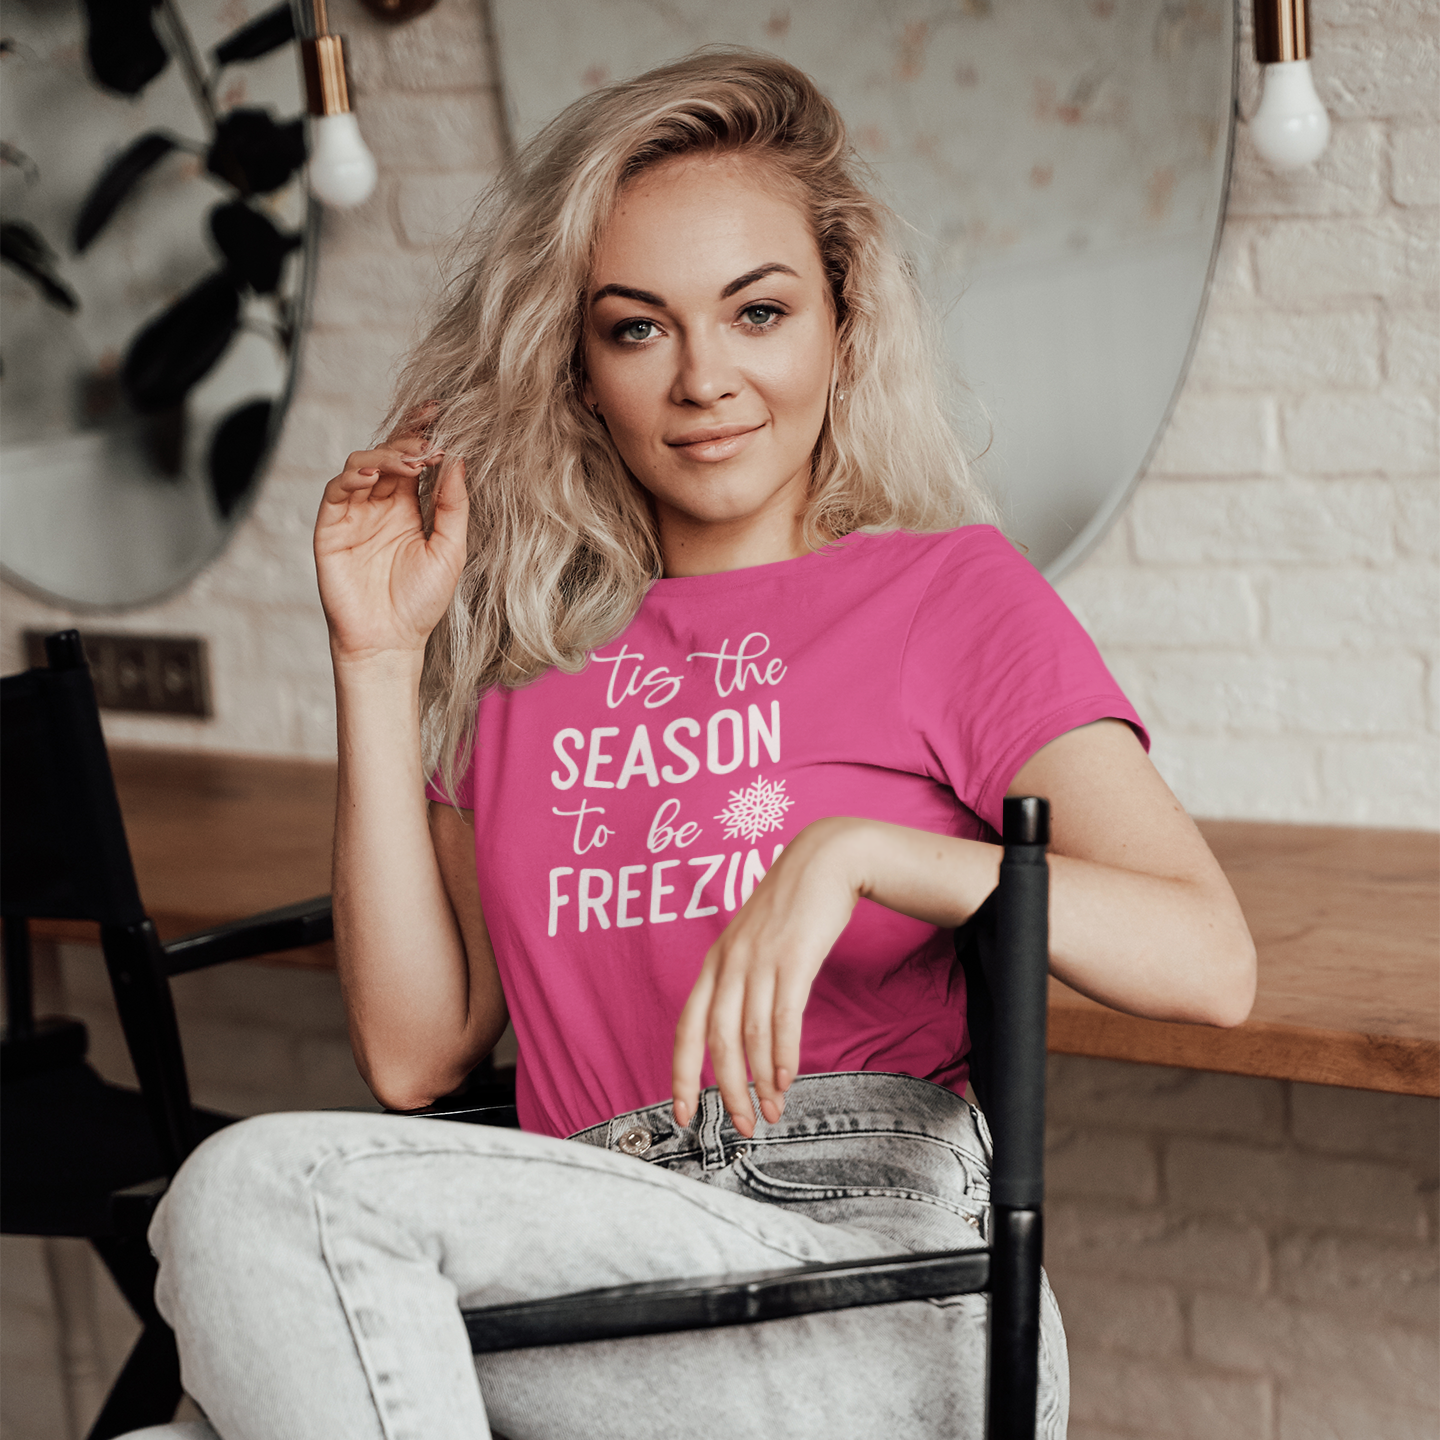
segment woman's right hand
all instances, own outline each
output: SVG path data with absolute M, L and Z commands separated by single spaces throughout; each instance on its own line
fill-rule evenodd
M 426 537 L 418 499 L 419 479 L 429 447 L 422 434 L 402 434 L 373 450 L 350 454 L 342 473 L 326 484 L 316 523 L 314 548 L 321 599 L 329 627 L 332 652 L 337 663 L 362 661 L 388 654 L 418 655 L 450 602 L 465 560 L 468 504 L 463 460 L 444 460 L 437 485 L 432 533 Z

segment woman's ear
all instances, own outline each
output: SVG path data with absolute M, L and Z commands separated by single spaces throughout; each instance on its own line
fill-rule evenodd
M 581 397 L 584 405 L 594 413 L 597 408 L 596 396 L 588 375 L 582 372 L 581 381 Z

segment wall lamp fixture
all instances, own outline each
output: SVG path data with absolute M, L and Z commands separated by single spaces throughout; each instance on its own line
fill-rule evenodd
M 1308 0 L 1254 0 L 1254 31 L 1256 60 L 1264 67 L 1262 100 L 1248 127 L 1258 153 L 1277 171 L 1296 170 L 1317 160 L 1327 146 L 1330 134 L 1330 120 L 1315 90 L 1310 64 L 1311 47 Z
M 325 0 L 313 0 L 314 35 L 301 41 L 309 113 L 311 117 L 311 141 L 309 161 L 309 183 L 312 193 L 325 204 L 343 209 L 359 205 L 373 192 L 377 177 L 376 162 L 364 142 L 350 107 L 343 38 L 329 33 Z

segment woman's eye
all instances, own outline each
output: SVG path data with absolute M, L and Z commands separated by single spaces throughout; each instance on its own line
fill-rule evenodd
M 782 313 L 775 307 L 767 305 L 756 305 L 748 307 L 741 312 L 742 319 L 753 328 L 770 328 L 776 318 Z
M 617 329 L 616 334 L 619 339 L 631 342 L 642 342 L 654 338 L 658 328 L 655 322 L 642 319 L 627 321 Z

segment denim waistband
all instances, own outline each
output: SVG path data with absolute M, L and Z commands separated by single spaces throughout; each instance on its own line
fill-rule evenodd
M 750 1086 L 756 1117 L 755 1142 L 824 1137 L 865 1136 L 880 1131 L 921 1136 L 945 1141 L 988 1168 L 992 1144 L 983 1117 L 963 1097 L 931 1082 L 901 1074 L 867 1071 L 798 1076 L 786 1093 L 784 1114 L 773 1125 L 762 1117 Z M 694 1158 L 708 1167 L 725 1162 L 752 1142 L 735 1130 L 716 1086 L 702 1090 L 697 1113 L 686 1127 L 676 1125 L 670 1100 L 620 1114 L 567 1137 L 572 1140 L 662 1163 Z

